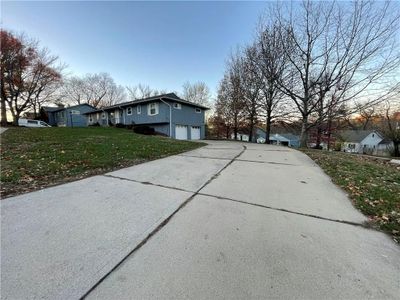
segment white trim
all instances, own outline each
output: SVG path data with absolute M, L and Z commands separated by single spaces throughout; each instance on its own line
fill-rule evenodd
M 159 107 L 158 103 L 154 102 L 153 103 L 149 103 L 148 106 L 148 115 L 151 116 L 157 115 L 159 112 Z M 154 113 L 151 113 L 151 111 L 154 107 Z

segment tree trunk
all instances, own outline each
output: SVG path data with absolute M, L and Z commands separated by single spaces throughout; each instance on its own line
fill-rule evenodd
M 328 135 L 327 140 L 327 148 L 328 152 L 330 150 L 331 136 L 331 132 L 332 122 L 330 118 L 328 120 L 328 126 L 327 131 Z
M 18 126 L 18 121 L 20 117 L 20 113 L 13 113 L 13 125 Z
M 6 99 L 6 95 L 4 89 L 4 84 L 2 79 L 1 84 L 1 104 L 0 102 L 1 108 L 1 126 L 7 126 L 7 111 L 6 104 L 7 106 Z
M 271 126 L 271 112 L 269 111 L 267 112 L 266 123 L 266 137 L 265 142 L 266 144 L 270 144 L 270 140 Z
M 236 118 L 235 116 L 234 125 L 234 139 L 237 140 L 238 128 L 237 116 Z
M 2 127 L 7 126 L 7 119 L 6 102 L 5 100 L 2 96 L 1 101 L 1 125 Z
M 304 116 L 303 115 L 302 124 L 300 139 L 300 147 L 303 148 L 307 148 L 307 142 L 308 136 L 307 138 L 308 130 L 308 117 Z
M 249 141 L 250 143 L 254 141 L 252 141 L 253 137 L 253 133 L 254 125 L 252 120 L 250 123 Z
M 316 140 L 316 144 L 315 148 L 318 149 L 320 149 L 321 140 L 322 130 L 320 125 L 317 126 Z
M 400 151 L 399 146 L 400 142 L 398 141 L 393 141 L 394 147 L 394 157 L 400 157 Z

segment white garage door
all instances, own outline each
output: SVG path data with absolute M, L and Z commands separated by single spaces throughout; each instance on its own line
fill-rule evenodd
M 198 126 L 192 126 L 191 129 L 191 139 L 194 140 L 199 140 L 200 138 L 200 127 Z
M 188 139 L 187 130 L 187 126 L 180 125 L 176 125 L 175 130 L 175 138 L 179 140 L 186 140 Z

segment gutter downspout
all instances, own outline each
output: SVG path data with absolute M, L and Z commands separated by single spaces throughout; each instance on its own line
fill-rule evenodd
M 125 122 L 126 121 L 125 118 L 125 114 L 124 109 L 120 106 L 117 107 L 121 110 L 122 110 L 123 116 L 123 124 L 126 125 Z
M 109 126 L 108 121 L 108 114 L 105 110 L 101 108 L 101 112 L 102 110 L 106 117 L 106 122 L 107 122 L 106 126 L 108 127 Z
M 161 101 L 167 105 L 169 106 L 169 137 L 172 138 L 172 106 L 161 98 L 160 97 L 160 101 Z

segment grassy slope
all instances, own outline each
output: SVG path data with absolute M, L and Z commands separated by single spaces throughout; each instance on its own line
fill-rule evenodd
M 355 206 L 370 218 L 371 222 L 382 230 L 392 234 L 396 241 L 400 242 L 400 167 L 389 163 L 387 160 L 378 159 L 357 155 L 352 155 L 347 153 L 322 151 L 318 150 L 304 150 L 304 152 L 320 165 L 336 184 L 343 188 L 349 195 Z
M 163 157 L 186 151 L 202 146 L 202 143 L 172 140 L 164 137 L 137 135 L 127 129 L 107 128 L 11 128 L 1 135 L 1 193 L 3 197 L 38 189 L 44 187 L 93 175 Z

